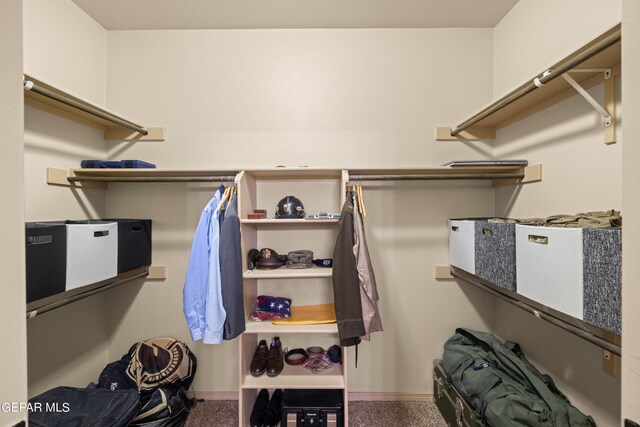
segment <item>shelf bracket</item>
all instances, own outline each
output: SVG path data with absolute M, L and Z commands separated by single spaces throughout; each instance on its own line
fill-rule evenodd
M 460 141 L 475 140 L 496 140 L 496 133 L 494 127 L 472 126 L 453 137 L 451 134 L 452 129 L 449 127 L 436 127 L 434 130 L 434 137 L 435 141 Z
M 493 187 L 516 185 L 542 181 L 542 164 L 536 164 L 524 167 L 524 178 L 518 180 L 510 179 L 493 179 Z
M 74 188 L 104 189 L 108 189 L 107 182 L 71 182 L 67 179 L 74 175 L 72 171 L 65 169 L 47 167 L 47 184 L 50 185 L 62 186 Z
M 615 92 L 614 79 L 611 78 L 611 69 L 574 69 L 569 72 L 604 72 L 605 80 L 605 102 L 607 109 L 602 106 L 578 83 L 567 73 L 562 74 L 562 76 L 589 104 L 604 118 L 605 132 L 605 144 L 609 145 L 615 143 L 615 121 L 613 117 L 615 114 Z

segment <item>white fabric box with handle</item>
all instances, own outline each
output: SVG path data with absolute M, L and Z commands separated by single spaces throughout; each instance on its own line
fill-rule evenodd
M 451 266 L 457 267 L 470 273 L 475 274 L 475 233 L 476 221 L 473 219 L 451 219 L 449 222 L 449 242 L 450 262 Z
M 66 291 L 117 276 L 118 239 L 118 226 L 117 222 L 93 221 L 70 221 L 66 222 L 67 236 Z
M 544 305 L 579 319 L 583 319 L 583 233 L 581 228 L 561 228 L 530 226 L 517 224 L 516 229 L 516 264 L 517 292 L 522 295 Z

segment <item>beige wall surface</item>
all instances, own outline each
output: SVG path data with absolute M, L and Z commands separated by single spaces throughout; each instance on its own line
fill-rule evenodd
M 22 138 L 23 131 L 22 46 L 22 2 L 18 0 L 8 0 L 0 3 L 0 56 L 2 60 L 0 72 L 0 137 L 3 142 L 3 152 L 0 158 L 0 174 L 5 183 L 1 188 L 2 207 L 0 215 L 3 225 L 0 229 L 0 259 L 0 271 L 2 294 L 0 301 L 0 375 L 3 385 L 0 389 L 0 403 L 25 403 L 27 399 L 27 377 L 26 310 L 24 247 L 24 166 Z M 11 426 L 26 418 L 26 412 L 1 410 L 0 415 L 0 424 Z
M 108 46 L 108 107 L 140 118 L 146 125 L 167 127 L 167 141 L 116 146 L 109 152 L 112 158 L 140 158 L 164 168 L 263 168 L 278 165 L 338 168 L 379 166 L 398 167 L 434 166 L 453 159 L 487 157 L 484 147 L 474 152 L 462 144 L 433 142 L 433 127 L 439 124 L 451 123 L 491 97 L 492 30 L 283 30 L 110 32 Z M 367 236 L 381 295 L 380 304 L 385 331 L 360 347 L 358 369 L 351 369 L 349 382 L 352 391 L 432 394 L 431 362 L 442 355 L 442 345 L 458 325 L 487 330 L 493 319 L 492 299 L 471 287 L 433 280 L 433 266 L 448 263 L 446 220 L 450 217 L 489 214 L 493 211 L 493 191 L 487 183 L 459 182 L 401 182 L 381 185 L 365 185 Z M 107 192 L 107 215 L 152 217 L 154 233 L 153 263 L 168 266 L 168 280 L 118 290 L 110 295 L 111 319 L 111 360 L 120 356 L 132 342 L 153 336 L 170 335 L 187 341 L 200 360 L 195 386 L 198 391 L 237 391 L 237 342 L 227 342 L 220 346 L 207 346 L 190 341 L 182 310 L 182 288 L 191 242 L 201 210 L 213 192 L 211 186 L 178 184 L 112 185 Z M 268 235 L 270 245 L 278 243 L 278 236 Z M 280 242 L 279 247 L 291 250 L 290 242 Z M 473 64 L 474 74 L 469 74 L 466 64 Z
M 620 77 L 617 83 L 618 115 L 617 144 L 605 146 L 602 119 L 580 96 L 575 96 L 524 120 L 500 130 L 494 147 L 496 158 L 525 158 L 529 163 L 543 163 L 543 181 L 517 189 L 499 188 L 495 192 L 496 215 L 516 217 L 548 216 L 553 214 L 622 208 L 622 146 Z M 615 24 L 620 17 L 619 2 L 590 1 L 591 8 L 580 2 L 537 2 L 521 0 L 494 30 L 495 95 L 500 95 L 576 49 Z M 495 333 L 503 338 L 518 342 L 522 345 L 526 355 L 541 371 L 550 374 L 576 407 L 593 416 L 598 425 L 611 426 L 620 424 L 620 379 L 611 377 L 602 372 L 602 350 L 503 302 L 496 305 Z M 588 90 L 594 98 L 603 103 L 603 85 Z
M 640 170 L 637 165 L 640 160 L 640 145 L 636 142 L 640 136 L 640 123 L 637 119 L 640 115 L 640 34 L 640 4 L 633 0 L 624 0 L 623 5 L 623 50 L 622 79 L 625 91 L 624 104 L 626 116 L 634 119 L 625 124 L 626 139 L 635 143 L 623 146 L 623 162 L 622 208 L 625 215 L 624 219 L 623 250 L 623 333 L 622 384 L 622 419 L 628 418 L 640 423 L 640 328 L 640 315 L 637 309 L 637 303 L 640 298 L 640 288 L 637 278 L 640 271 L 638 260 L 640 252 L 640 196 L 637 185 L 640 181 Z
M 494 29 L 494 96 L 498 98 L 540 73 L 598 35 L 603 33 L 621 21 L 621 0 L 520 0 Z
M 27 72 L 100 105 L 104 105 L 106 77 L 106 31 L 85 14 L 70 1 L 47 2 L 26 0 L 24 13 L 25 41 L 24 67 Z M 31 107 L 26 107 L 24 124 L 25 200 L 25 221 L 101 218 L 105 215 L 105 196 L 103 190 L 79 190 L 46 185 L 46 167 L 70 168 L 79 166 L 81 159 L 98 159 L 106 157 L 106 145 L 100 132 Z M 108 332 L 106 328 L 106 297 L 98 295 L 36 317 L 27 323 L 28 345 L 29 395 L 33 396 L 58 385 L 84 386 L 95 380 L 108 361 Z
M 69 0 L 44 1 L 40 0 L 24 0 L 24 72 L 55 86 L 69 91 L 75 95 L 104 106 L 106 95 L 106 54 L 107 32 L 75 4 Z

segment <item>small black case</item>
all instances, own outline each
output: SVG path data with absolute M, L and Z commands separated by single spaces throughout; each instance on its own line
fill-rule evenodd
M 339 389 L 310 389 L 306 390 L 284 390 L 282 405 L 282 410 L 281 427 L 313 427 L 317 426 L 330 427 L 344 427 L 343 412 L 343 391 Z

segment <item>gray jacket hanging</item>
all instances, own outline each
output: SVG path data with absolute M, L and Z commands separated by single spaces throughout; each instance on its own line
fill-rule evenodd
M 223 336 L 225 340 L 231 340 L 245 331 L 245 318 L 243 296 L 242 259 L 241 245 L 240 222 L 237 209 L 237 196 L 227 206 L 221 226 L 219 254 L 223 305 L 226 312 L 226 316 L 223 329 Z

